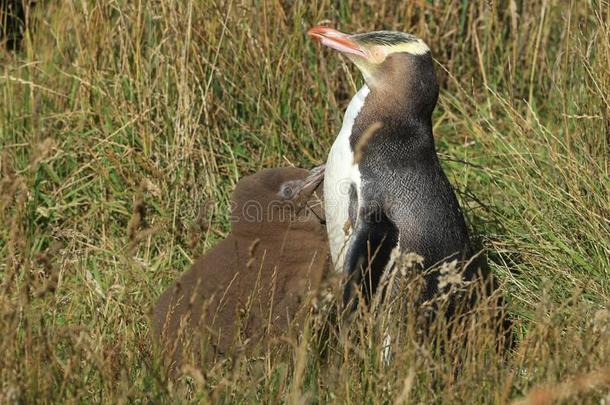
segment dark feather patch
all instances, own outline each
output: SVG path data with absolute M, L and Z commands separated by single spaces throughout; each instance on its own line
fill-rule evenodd
M 390 46 L 408 43 L 417 42 L 418 38 L 411 34 L 395 31 L 374 31 L 376 32 L 371 32 L 352 35 L 350 38 L 362 44 L 370 44 Z

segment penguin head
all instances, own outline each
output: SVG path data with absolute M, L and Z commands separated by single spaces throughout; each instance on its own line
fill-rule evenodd
M 434 71 L 433 61 L 429 47 L 419 38 L 411 34 L 394 31 L 378 31 L 354 34 L 347 34 L 328 27 L 313 27 L 307 34 L 322 44 L 338 51 L 348 57 L 359 69 L 363 75 L 366 83 L 371 90 L 385 93 L 390 100 L 394 100 L 408 97 L 411 102 L 411 107 L 416 107 L 419 113 L 432 114 L 438 95 L 438 85 Z

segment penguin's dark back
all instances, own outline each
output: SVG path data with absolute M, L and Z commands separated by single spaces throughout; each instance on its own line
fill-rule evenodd
M 424 120 L 417 120 L 407 115 L 395 117 L 391 120 L 381 116 L 379 111 L 365 106 L 355 122 L 355 134 L 381 118 L 381 126 L 354 147 L 363 150 L 358 164 L 362 179 L 363 201 L 382 207 L 387 216 L 398 229 L 401 252 L 415 252 L 425 258 L 425 268 L 457 257 L 468 258 L 472 254 L 467 227 L 453 189 L 442 168 L 436 154 L 432 132 L 431 123 Z M 372 94 L 372 102 L 377 103 L 376 95 Z
M 412 251 L 424 256 L 426 268 L 455 255 L 470 254 L 471 250 L 466 223 L 465 222 L 452 187 L 435 157 L 430 157 L 428 161 L 417 158 L 410 162 L 402 162 L 391 170 L 379 171 L 378 164 L 385 153 L 375 153 L 375 146 L 371 145 L 372 152 L 362 159 L 359 167 L 363 178 L 363 200 L 372 201 L 381 206 L 388 217 L 400 232 L 400 251 L 407 252 Z M 391 144 L 380 142 L 380 149 L 392 148 Z M 392 165 L 392 159 L 386 159 L 383 165 Z

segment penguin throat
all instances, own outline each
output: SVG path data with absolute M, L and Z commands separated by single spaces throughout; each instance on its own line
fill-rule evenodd
M 360 100 L 359 96 L 363 89 L 352 99 L 344 117 L 344 128 L 350 122 L 349 142 L 354 155 L 355 163 L 365 153 L 369 144 L 390 143 L 395 145 L 397 154 L 401 150 L 417 150 L 435 148 L 432 133 L 432 120 L 431 113 L 427 107 L 422 111 L 421 106 L 414 102 L 412 97 L 396 92 L 383 92 L 376 88 L 369 89 L 367 85 L 366 99 Z M 352 106 L 356 101 L 359 106 L 356 117 L 351 110 Z

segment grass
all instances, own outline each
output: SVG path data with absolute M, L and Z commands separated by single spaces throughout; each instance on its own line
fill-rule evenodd
M 0 52 L 0 283 L 0 402 L 202 402 L 501 403 L 510 401 L 604 403 L 610 402 L 610 196 L 610 5 L 607 0 L 505 0 L 376 2 L 174 1 L 70 1 L 39 1 L 31 14 L 20 53 Z M 433 50 L 443 91 L 434 116 L 437 148 L 475 234 L 486 249 L 518 327 L 518 346 L 506 360 L 494 355 L 483 332 L 476 335 L 480 346 L 461 354 L 459 377 L 448 353 L 430 353 L 409 339 L 389 368 L 378 362 L 379 333 L 362 333 L 352 346 L 340 342 L 328 357 L 319 356 L 308 343 L 311 336 L 256 358 L 213 367 L 195 363 L 183 379 L 167 380 L 149 339 L 149 311 L 158 296 L 191 262 L 228 233 L 229 195 L 238 178 L 266 167 L 289 165 L 311 167 L 322 163 L 340 125 L 343 110 L 361 80 L 354 68 L 335 54 L 316 47 L 303 33 L 322 19 L 345 31 L 395 29 L 412 32 L 425 40 Z M 136 202 L 147 209 L 142 222 L 134 221 Z

